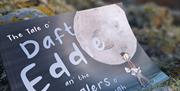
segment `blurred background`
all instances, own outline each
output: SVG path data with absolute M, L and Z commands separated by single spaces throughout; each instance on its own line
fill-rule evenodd
M 163 83 L 148 89 L 148 91 L 180 91 L 180 0 L 0 0 L 0 26 L 10 23 L 35 18 L 47 16 L 51 16 L 67 12 L 70 12 L 78 10 L 82 10 L 110 4 L 122 2 L 124 6 L 124 11 L 125 9 L 130 24 L 136 37 L 137 37 L 138 41 L 150 57 L 164 72 L 170 76 L 169 80 Z M 4 71 L 1 58 L 0 59 L 0 91 L 11 91 L 8 83 L 7 77 Z

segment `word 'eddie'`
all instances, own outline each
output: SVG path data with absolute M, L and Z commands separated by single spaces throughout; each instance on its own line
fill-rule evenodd
M 69 78 L 71 75 L 71 74 L 64 63 L 63 62 L 58 54 L 55 51 L 54 56 L 55 60 L 56 58 L 56 63 L 52 64 L 49 69 L 49 71 L 50 75 L 54 78 L 59 78 L 64 74 L 68 76 Z M 36 66 L 36 63 L 33 63 L 27 66 L 23 69 L 22 70 L 20 75 L 23 82 L 25 86 L 28 91 L 37 91 L 33 86 L 37 84 L 39 81 L 43 79 L 43 77 L 42 76 L 38 76 L 38 77 L 30 81 L 27 77 L 27 73 Z M 28 40 L 20 44 L 20 46 L 23 51 L 26 55 L 28 59 L 32 59 L 33 58 L 39 53 L 40 49 L 39 43 L 37 41 L 33 40 Z M 85 58 L 75 43 L 73 41 L 72 46 L 74 49 L 69 55 L 69 60 L 72 65 L 78 65 L 82 62 L 86 64 L 87 64 L 87 62 Z M 59 42 L 60 45 L 64 44 L 63 43 L 62 39 L 64 36 L 65 35 L 61 33 L 64 31 L 67 32 L 71 35 L 74 36 L 74 34 L 70 31 L 71 27 L 68 27 L 67 24 L 64 23 L 64 30 L 60 29 L 62 28 L 57 28 L 54 30 L 54 34 L 56 38 L 55 40 Z M 46 49 L 52 48 L 51 47 L 56 45 L 51 36 L 48 35 L 43 38 L 43 47 Z M 50 85 L 50 83 L 46 84 L 41 91 L 47 91 L 49 89 Z M 32 45 L 33 47 L 33 51 L 30 53 L 27 47 L 27 45 Z M 61 71 L 60 72 L 56 72 L 57 69 L 61 69 Z M 77 57 L 76 59 L 74 58 Z

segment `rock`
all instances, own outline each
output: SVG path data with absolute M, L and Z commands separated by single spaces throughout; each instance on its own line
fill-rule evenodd
M 16 12 L 9 13 L 9 14 L 2 17 L 0 17 L 0 20 L 1 24 L 7 24 L 12 22 L 16 22 L 24 20 L 32 19 L 35 18 L 48 16 L 46 15 L 40 11 L 34 8 L 28 8 L 30 9 L 26 8 L 22 8 L 24 9 L 17 10 Z

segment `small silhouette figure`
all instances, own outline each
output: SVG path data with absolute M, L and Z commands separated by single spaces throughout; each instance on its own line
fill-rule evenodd
M 140 67 L 138 67 L 131 61 L 129 56 L 128 53 L 123 52 L 122 54 L 121 52 L 121 56 L 124 57 L 122 58 L 128 62 L 129 67 L 125 67 L 125 69 L 126 73 L 130 73 L 131 75 L 136 77 L 141 85 L 141 86 L 146 87 L 147 86 L 149 82 L 148 78 L 145 77 L 142 73 L 142 71 Z

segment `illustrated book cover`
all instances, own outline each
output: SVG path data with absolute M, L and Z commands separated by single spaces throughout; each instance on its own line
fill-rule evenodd
M 120 4 L 114 4 L 91 9 L 58 15 L 57 16 L 45 17 L 9 24 L 0 27 L 0 53 L 11 88 L 12 91 L 140 91 L 147 88 L 164 81 L 168 79 L 168 76 L 161 71 L 150 59 L 138 43 L 129 24 L 125 13 Z

